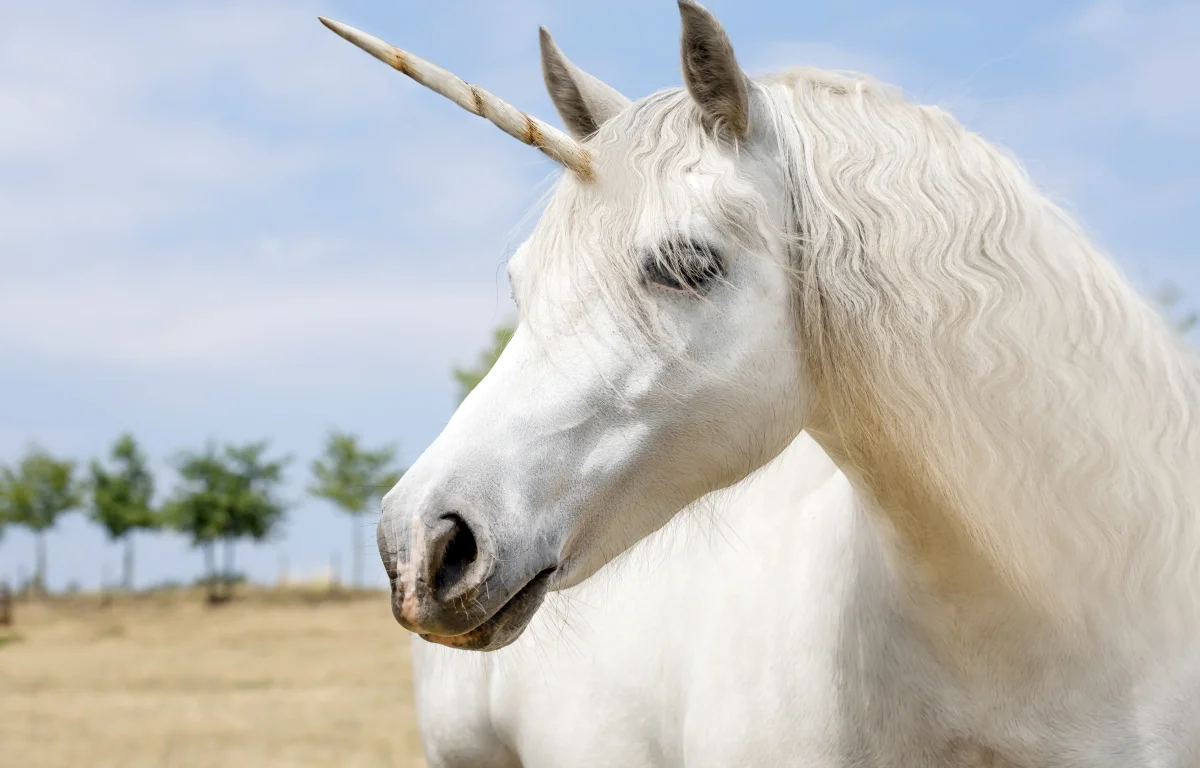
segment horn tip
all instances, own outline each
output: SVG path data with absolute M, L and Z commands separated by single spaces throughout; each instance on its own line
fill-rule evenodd
M 318 16 L 319 21 L 325 26 L 340 37 L 397 69 L 404 70 L 400 57 L 401 52 L 384 42 L 349 25 L 322 16 Z
M 318 16 L 318 19 L 323 26 L 337 34 L 344 37 L 344 30 L 348 29 L 344 24 L 326 17 Z

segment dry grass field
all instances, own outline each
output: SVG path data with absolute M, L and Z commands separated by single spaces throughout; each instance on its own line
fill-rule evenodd
M 382 592 L 337 600 L 317 600 L 299 593 L 246 593 L 230 604 L 208 608 L 197 593 L 164 594 L 118 599 L 106 607 L 97 597 L 61 598 L 45 603 L 18 603 L 16 626 L 0 630 L 0 765 L 24 768 L 90 767 L 315 767 L 363 768 L 379 766 L 406 768 L 423 765 L 413 709 L 407 635 L 393 622 Z

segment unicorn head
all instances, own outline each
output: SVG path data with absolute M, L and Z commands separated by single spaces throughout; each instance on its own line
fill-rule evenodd
M 520 319 L 517 331 L 492 371 L 464 402 L 441 434 L 385 498 L 377 541 L 393 583 L 393 612 L 401 624 L 435 642 L 470 649 L 496 649 L 517 638 L 549 590 L 579 583 L 697 498 L 742 479 L 781 452 L 806 422 L 804 362 L 797 349 L 788 203 L 770 118 L 757 85 L 742 72 L 722 26 L 706 9 L 686 0 L 681 2 L 684 89 L 665 91 L 635 103 L 567 60 L 544 28 L 541 32 L 543 75 L 567 135 L 429 63 L 339 23 L 321 20 L 338 34 L 553 158 L 567 169 L 534 232 L 509 262 L 508 274 Z

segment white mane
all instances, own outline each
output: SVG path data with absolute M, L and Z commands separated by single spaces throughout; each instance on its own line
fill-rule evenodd
M 976 552 L 1035 607 L 1083 622 L 1102 616 L 1143 626 L 1151 615 L 1197 618 L 1194 590 L 1177 587 L 1200 583 L 1200 566 L 1180 541 L 1196 541 L 1200 485 L 1200 378 L 1177 338 L 1059 209 L 1041 195 L 1016 163 L 938 109 L 911 105 L 876 85 L 793 72 L 767 81 L 762 89 L 786 164 L 801 243 L 797 251 L 802 343 L 831 414 L 866 414 L 868 423 L 821 425 L 859 464 L 888 467 L 889 477 L 859 478 L 870 491 L 915 514 L 910 526 L 893 518 L 906 542 L 938 563 L 940 551 Z M 969 561 L 947 562 L 935 579 L 968 580 L 979 575 Z M 955 507 L 970 529 L 948 531 Z

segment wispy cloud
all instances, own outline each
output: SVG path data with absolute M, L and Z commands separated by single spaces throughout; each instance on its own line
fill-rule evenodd
M 416 87 L 329 34 L 316 22 L 317 4 L 261 0 L 63 9 L 52 4 L 29 6 L 8 18 L 0 38 L 0 183 L 0 350 L 137 371 L 209 371 L 241 376 L 273 376 L 313 358 L 329 361 L 406 349 L 410 360 L 468 344 L 504 301 L 493 268 L 504 258 L 504 233 L 534 199 L 528 180 L 551 170 L 532 156 L 490 146 L 481 126 L 427 94 L 407 104 Z M 357 178 L 356 199 L 321 199 L 319 189 L 328 182 L 344 189 L 347 174 Z
M 263 119 L 293 108 L 312 120 L 327 109 L 323 101 L 299 96 L 302 91 L 331 93 L 340 108 L 367 109 L 362 78 L 343 77 L 349 68 L 324 47 L 313 44 L 318 30 L 295 29 L 297 18 L 283 3 L 187 3 L 133 8 L 126 4 L 83 6 L 49 2 L 10 9 L 0 36 L 0 113 L 0 242 L 9 258 L 24 259 L 56 243 L 77 245 L 84 238 L 127 237 L 143 228 L 261 195 L 328 160 L 326 151 L 295 136 L 281 136 L 223 119 L 215 104 L 229 97 L 271 105 L 256 112 Z M 278 58 L 284 36 L 309 55 L 297 56 L 294 68 Z

